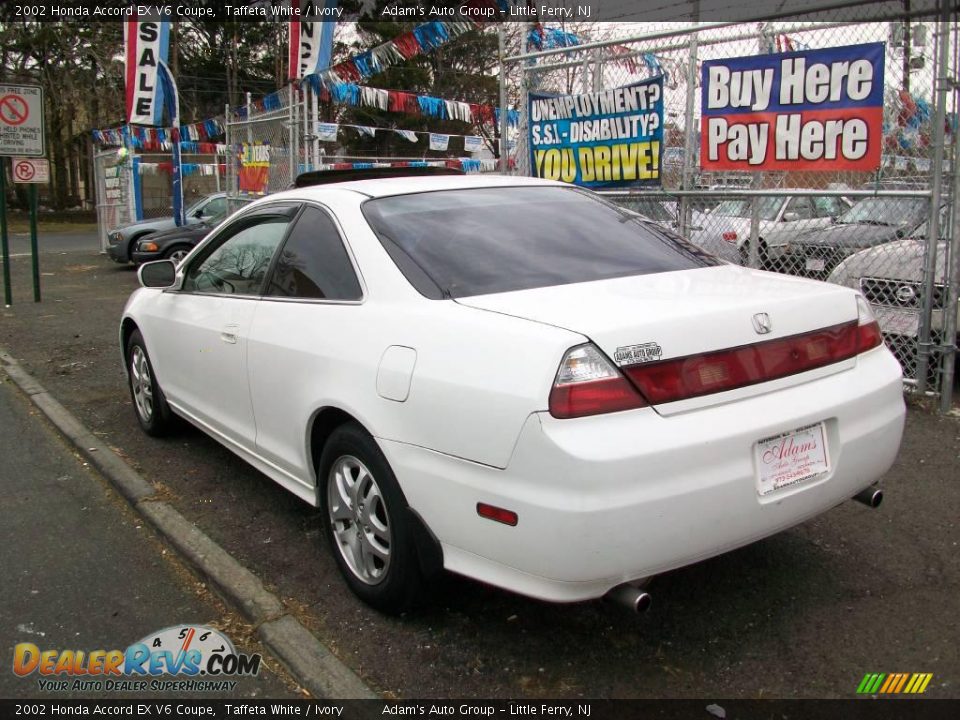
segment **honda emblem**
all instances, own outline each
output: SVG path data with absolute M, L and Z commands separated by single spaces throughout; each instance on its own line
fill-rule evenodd
M 767 334 L 771 332 L 772 326 L 770 318 L 767 313 L 758 313 L 752 316 L 752 321 L 754 329 L 757 334 Z

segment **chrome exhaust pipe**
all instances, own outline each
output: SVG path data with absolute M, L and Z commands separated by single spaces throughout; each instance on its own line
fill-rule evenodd
M 875 508 L 879 507 L 883 499 L 883 491 L 879 488 L 875 486 L 871 486 L 861 491 L 851 498 L 871 508 Z
M 627 583 L 615 587 L 606 594 L 605 598 L 622 606 L 638 614 L 645 612 L 649 609 L 652 603 L 652 598 L 649 593 L 638 587 L 632 584 Z

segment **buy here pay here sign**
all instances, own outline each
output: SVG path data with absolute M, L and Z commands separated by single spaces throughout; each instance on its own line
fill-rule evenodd
M 826 49 L 705 61 L 702 67 L 701 168 L 709 170 L 874 170 L 879 167 L 881 154 L 885 47 L 883 42 Z

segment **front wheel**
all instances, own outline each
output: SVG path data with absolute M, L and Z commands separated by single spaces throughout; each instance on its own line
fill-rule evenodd
M 181 245 L 179 246 L 175 246 L 169 249 L 165 252 L 163 258 L 171 260 L 176 264 L 179 264 L 190 252 L 192 248 Z
M 149 435 L 157 437 L 167 434 L 173 426 L 174 418 L 156 378 L 140 331 L 136 330 L 131 335 L 127 344 L 127 367 L 129 386 L 137 418 L 143 430 Z
M 766 270 L 770 268 L 769 255 L 768 249 L 766 244 L 761 237 L 759 241 L 758 264 L 758 268 Z M 744 267 L 749 267 L 750 253 L 750 241 L 746 240 L 739 248 L 740 260 L 740 264 Z
M 407 504 L 393 473 L 374 439 L 356 424 L 348 423 L 337 428 L 330 437 L 321 456 L 318 475 L 322 516 L 325 532 L 340 571 L 351 590 L 366 603 L 383 612 L 398 613 L 408 609 L 420 599 L 424 584 L 417 556 Z

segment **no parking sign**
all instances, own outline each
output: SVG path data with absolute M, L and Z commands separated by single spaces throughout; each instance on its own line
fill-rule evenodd
M 13 178 L 15 183 L 45 183 L 49 182 L 50 177 L 48 160 L 39 158 L 15 158 L 12 160 L 13 166 Z

